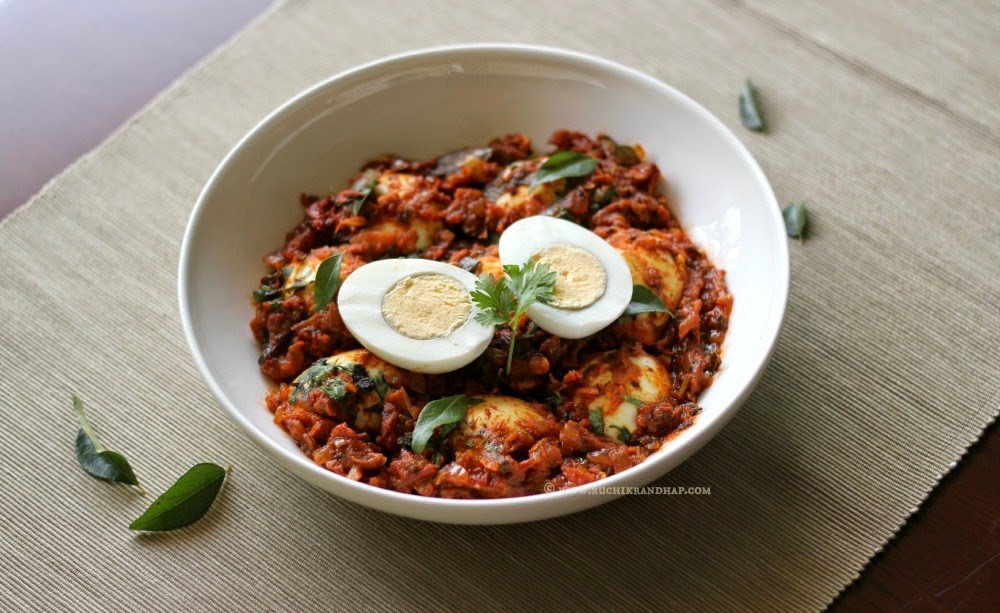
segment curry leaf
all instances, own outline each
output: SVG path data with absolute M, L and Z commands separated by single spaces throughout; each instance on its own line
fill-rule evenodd
M 354 198 L 351 203 L 351 210 L 353 215 L 358 215 L 366 201 L 374 190 L 377 184 L 379 175 L 377 171 L 373 169 L 369 169 L 355 182 L 351 189 L 361 194 Z
M 317 312 L 325 308 L 336 294 L 341 284 L 340 272 L 343 253 L 339 253 L 323 260 L 320 264 L 317 270 L 314 285 L 314 306 L 313 311 Z
M 598 161 L 590 156 L 574 151 L 559 151 L 550 156 L 537 170 L 531 185 L 532 189 L 538 185 L 564 178 L 589 176 L 598 167 Z
M 800 203 L 792 203 L 783 208 L 783 216 L 788 236 L 793 238 L 804 239 L 807 225 L 807 213 L 804 204 Z
M 420 412 L 413 431 L 411 445 L 414 452 L 421 453 L 425 448 L 439 425 L 443 429 L 456 424 L 464 418 L 469 407 L 479 404 L 483 401 L 460 394 L 435 400 L 427 403 Z
M 756 90 L 748 78 L 745 83 L 739 97 L 739 110 L 741 121 L 746 128 L 753 131 L 762 132 L 767 128 L 758 105 Z
M 625 315 L 636 315 L 649 312 L 664 312 L 672 314 L 662 301 L 652 290 L 645 286 L 637 284 L 633 286 L 632 297 L 624 312 Z
M 75 395 L 72 396 L 74 408 L 80 427 L 77 434 L 75 446 L 78 460 L 82 468 L 89 474 L 99 479 L 135 486 L 141 493 L 145 493 L 128 461 L 122 454 L 105 449 L 97 439 L 84 413 L 82 401 Z
M 166 491 L 156 499 L 144 513 L 130 524 L 129 529 L 141 531 L 168 531 L 188 526 L 204 516 L 215 500 L 231 467 L 224 468 L 212 463 L 200 463 L 191 468 L 183 475 Z

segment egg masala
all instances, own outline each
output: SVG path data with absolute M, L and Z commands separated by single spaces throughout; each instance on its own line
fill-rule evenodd
M 663 194 L 659 170 L 638 144 L 624 145 L 607 136 L 560 130 L 549 137 L 547 152 L 538 154 L 527 136 L 511 133 L 483 145 L 447 152 L 434 159 L 410 159 L 390 154 L 368 160 L 339 192 L 301 195 L 303 216 L 279 248 L 263 257 L 267 271 L 249 295 L 254 311 L 249 327 L 260 348 L 258 368 L 273 385 L 264 400 L 275 421 L 314 463 L 347 479 L 414 495 L 475 499 L 541 494 L 593 482 L 638 465 L 699 418 L 698 398 L 724 366 L 723 356 L 732 303 L 724 275 L 685 234 Z

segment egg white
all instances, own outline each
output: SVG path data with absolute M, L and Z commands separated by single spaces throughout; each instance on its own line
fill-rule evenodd
M 505 265 L 522 265 L 544 247 L 561 244 L 575 246 L 588 252 L 595 257 L 604 269 L 607 279 L 607 284 L 603 295 L 590 305 L 579 309 L 567 309 L 537 302 L 528 308 L 527 313 L 530 319 L 545 331 L 566 339 L 577 339 L 591 335 L 611 324 L 623 313 L 631 298 L 632 288 L 632 276 L 628 266 L 620 253 L 605 241 L 590 231 L 570 221 L 540 215 L 524 218 L 510 225 L 501 235 L 498 246 L 501 262 Z
M 471 362 L 483 353 L 493 337 L 494 330 L 475 321 L 475 306 L 464 324 L 453 332 L 444 336 L 423 340 L 406 337 L 388 324 L 383 316 L 382 305 L 386 294 L 402 279 L 421 273 L 434 273 L 444 275 L 456 280 L 471 292 L 475 287 L 476 277 L 460 268 L 441 262 L 414 258 L 378 260 L 360 267 L 347 277 L 339 290 L 337 302 L 340 315 L 351 334 L 371 352 L 390 363 L 414 372 L 433 374 L 454 371 Z

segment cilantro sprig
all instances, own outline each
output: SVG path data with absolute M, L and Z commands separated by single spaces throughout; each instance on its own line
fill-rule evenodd
M 507 326 L 511 331 L 511 335 L 505 373 L 510 374 L 513 354 L 520 321 L 529 307 L 536 302 L 546 303 L 551 302 L 557 275 L 548 265 L 529 260 L 522 265 L 504 265 L 505 276 L 495 280 L 490 274 L 480 275 L 475 287 L 470 296 L 479 309 L 475 317 L 476 321 L 486 326 Z

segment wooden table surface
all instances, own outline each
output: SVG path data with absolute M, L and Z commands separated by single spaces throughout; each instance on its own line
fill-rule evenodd
M 269 0 L 232 0 L 155 2 L 40 0 L 0 0 L 0 218 L 5 217 L 77 158 L 92 149 L 180 75 L 269 6 Z M 1000 434 L 994 425 L 930 496 L 899 534 L 832 606 L 832 610 L 1000 611 L 1000 479 L 996 478 L 1000 453 Z

